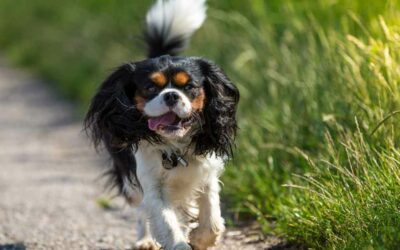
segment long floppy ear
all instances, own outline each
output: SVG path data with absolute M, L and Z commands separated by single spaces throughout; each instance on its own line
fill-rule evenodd
M 206 97 L 206 101 L 205 108 L 203 112 L 205 122 L 202 128 L 202 132 L 196 137 L 196 153 L 201 154 L 205 154 L 213 152 L 220 156 L 232 157 L 232 150 L 237 129 L 236 112 L 239 99 L 239 91 L 226 75 L 221 68 L 212 62 L 202 59 L 198 59 L 200 67 L 205 78 L 204 82 L 204 86 Z
M 147 124 L 141 112 L 137 109 L 132 100 L 135 92 L 135 86 L 133 77 L 135 73 L 135 63 L 127 63 L 117 68 L 102 84 L 93 98 L 86 116 L 84 122 L 85 129 L 92 139 L 96 149 L 102 142 L 111 155 L 113 162 L 113 168 L 109 170 L 111 181 L 113 186 L 118 186 L 121 193 L 126 194 L 128 191 L 124 189 L 129 182 L 135 186 L 141 187 L 136 177 L 136 165 L 133 153 L 141 139 L 147 139 L 151 141 L 152 132 L 148 129 Z
M 95 95 L 92 100 L 84 122 L 85 128 L 90 135 L 96 147 L 103 141 L 105 143 L 117 148 L 137 147 L 138 142 L 152 134 L 148 128 L 145 119 L 142 114 L 136 107 L 133 102 L 133 98 L 135 90 L 135 85 L 133 79 L 135 72 L 135 63 L 127 63 L 117 68 L 102 84 Z

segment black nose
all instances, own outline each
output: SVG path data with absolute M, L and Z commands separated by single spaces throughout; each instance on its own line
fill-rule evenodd
M 164 94 L 164 100 L 167 106 L 171 107 L 175 105 L 180 98 L 180 96 L 175 92 L 168 92 Z

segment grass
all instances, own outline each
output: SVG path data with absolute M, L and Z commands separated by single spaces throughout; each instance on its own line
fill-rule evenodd
M 109 210 L 113 209 L 113 207 L 112 203 L 110 199 L 105 197 L 100 197 L 96 199 L 96 204 L 101 208 L 105 210 Z
M 317 249 L 400 249 L 400 153 L 399 149 L 400 139 L 400 3 L 394 0 L 285 0 L 253 0 L 245 4 L 238 0 L 210 1 L 209 17 L 205 25 L 195 36 L 187 54 L 209 57 L 222 66 L 240 89 L 242 97 L 239 110 L 240 128 L 236 156 L 224 174 L 223 196 L 229 210 L 240 218 L 255 217 L 264 227 L 265 231 L 281 235 L 292 241 Z M 151 2 L 91 0 L 62 2 L 58 1 L 38 0 L 20 4 L 10 0 L 2 0 L 0 4 L 0 45 L 3 52 L 17 64 L 30 68 L 47 78 L 63 93 L 79 102 L 84 111 L 97 85 L 115 66 L 125 61 L 143 59 L 142 43 L 137 39 L 145 10 Z

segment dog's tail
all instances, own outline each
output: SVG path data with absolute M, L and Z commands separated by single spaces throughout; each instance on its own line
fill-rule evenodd
M 187 45 L 192 34 L 199 28 L 200 28 L 206 17 L 206 0 L 157 0 L 157 1 L 148 12 L 146 18 L 146 28 L 145 35 L 148 48 L 148 57 L 151 58 L 167 54 L 173 56 L 179 54 Z

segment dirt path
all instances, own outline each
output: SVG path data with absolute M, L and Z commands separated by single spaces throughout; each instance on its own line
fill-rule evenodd
M 135 239 L 134 230 L 134 215 L 131 209 L 119 198 L 112 201 L 114 209 L 107 210 L 100 207 L 96 201 L 105 196 L 102 182 L 97 179 L 102 171 L 101 166 L 106 165 L 106 160 L 95 154 L 81 131 L 81 122 L 74 118 L 71 105 L 59 99 L 42 83 L 25 74 L 7 67 L 2 63 L 0 67 L 0 249 L 131 249 Z M 259 237 L 244 237 L 242 233 L 231 229 L 218 249 L 237 249 L 241 250 L 279 248 L 278 241 L 272 237 L 260 242 Z

